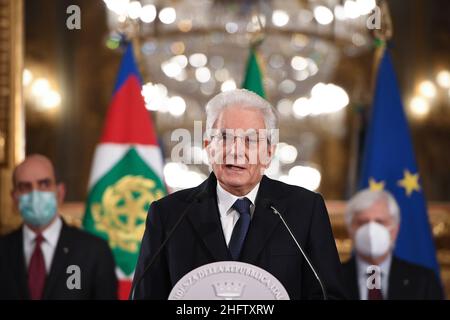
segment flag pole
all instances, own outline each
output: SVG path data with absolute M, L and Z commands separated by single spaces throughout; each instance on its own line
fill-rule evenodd
M 374 29 L 374 42 L 375 48 L 373 65 L 372 70 L 372 80 L 371 82 L 372 92 L 375 87 L 379 64 L 383 56 L 387 46 L 387 44 L 391 39 L 393 35 L 393 26 L 390 13 L 389 7 L 386 1 L 382 0 L 379 4 L 380 4 L 380 14 L 381 20 L 380 29 Z
M 381 18 L 380 25 L 380 29 L 375 29 L 373 33 L 374 39 L 374 47 L 375 47 L 371 73 L 370 87 L 371 93 L 375 92 L 376 81 L 378 73 L 378 68 L 387 46 L 388 40 L 389 42 L 393 35 L 393 28 L 390 11 L 386 0 L 380 0 L 378 9 Z M 361 155 L 360 144 L 361 134 L 364 129 L 364 110 L 363 108 L 358 111 L 353 124 L 353 135 L 354 137 L 351 142 L 350 162 L 351 166 L 349 177 L 349 182 L 348 184 L 349 188 L 347 191 L 349 196 L 353 194 L 358 189 L 358 185 L 360 166 L 359 160 Z M 369 109 L 372 106 L 368 106 Z

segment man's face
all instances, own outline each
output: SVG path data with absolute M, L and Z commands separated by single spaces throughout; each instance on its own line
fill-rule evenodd
M 47 191 L 56 193 L 59 205 L 62 203 L 64 196 L 64 185 L 56 183 L 54 172 L 51 162 L 46 158 L 39 156 L 34 156 L 27 159 L 21 164 L 17 168 L 15 171 L 14 184 L 14 188 L 12 192 L 12 196 L 17 209 L 18 207 L 18 201 L 20 196 L 31 192 L 35 190 L 40 191 Z
M 205 141 L 210 162 L 213 170 L 218 180 L 224 189 L 233 194 L 238 195 L 244 195 L 251 191 L 256 184 L 261 180 L 264 170 L 269 166 L 274 147 L 268 143 L 263 113 L 259 110 L 255 108 L 244 108 L 238 105 L 225 108 L 219 116 L 214 126 L 214 133 L 211 141 Z
M 392 241 L 395 242 L 398 234 L 399 227 L 390 213 L 388 207 L 387 203 L 384 199 L 380 199 L 373 204 L 368 208 L 359 212 L 355 212 L 350 228 L 350 237 L 354 240 L 357 229 L 363 225 L 370 222 L 376 222 L 384 226 L 389 230 Z

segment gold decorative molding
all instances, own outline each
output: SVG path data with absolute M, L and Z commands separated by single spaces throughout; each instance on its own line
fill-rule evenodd
M 14 166 L 24 158 L 24 110 L 22 96 L 22 76 L 24 55 L 23 46 L 24 39 L 23 22 L 23 0 L 0 0 L 0 234 L 17 226 L 20 220 L 18 215 L 14 214 L 10 192 L 12 188 L 12 184 L 11 177 Z

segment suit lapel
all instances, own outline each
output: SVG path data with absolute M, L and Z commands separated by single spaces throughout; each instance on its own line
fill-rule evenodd
M 69 231 L 67 225 L 63 222 L 63 226 L 62 226 L 56 249 L 54 253 L 49 275 L 47 277 L 45 286 L 44 290 L 43 299 L 49 299 L 53 290 L 55 285 L 61 276 L 65 274 L 65 270 L 64 269 L 67 264 L 67 260 L 71 250 L 70 241 L 70 236 Z
M 358 277 L 356 267 L 356 260 L 354 256 L 352 256 L 352 257 L 349 261 L 344 264 L 343 270 L 343 274 L 345 282 L 349 296 L 350 299 L 358 300 L 360 299 L 360 295 L 358 283 Z
M 28 273 L 26 267 L 25 259 L 24 255 L 23 232 L 23 226 L 15 233 L 15 238 L 12 242 L 10 249 L 10 253 L 11 261 L 14 261 L 13 269 L 17 271 L 17 282 L 19 294 L 22 299 L 30 299 L 28 286 L 27 281 L 28 283 Z
M 202 241 L 204 245 L 216 261 L 231 260 L 231 257 L 227 248 L 221 225 L 217 202 L 216 187 L 217 180 L 212 172 L 211 174 L 204 184 L 200 186 L 200 190 L 206 192 L 206 196 L 193 205 L 187 216 L 192 226 Z
M 244 245 L 241 256 L 241 261 L 254 264 L 258 256 L 280 222 L 279 218 L 273 212 L 268 205 L 269 203 L 275 206 L 279 211 L 284 212 L 286 207 L 281 195 L 277 195 L 277 190 L 270 189 L 270 180 L 263 175 L 255 202 L 255 210 Z M 225 242 L 218 209 L 216 189 L 217 181 L 212 172 L 206 182 L 198 190 L 205 191 L 207 195 L 205 199 L 194 205 L 188 214 L 188 218 L 196 232 L 200 237 L 205 246 L 216 261 L 231 260 L 231 256 Z
M 409 291 L 408 293 L 409 288 L 409 284 L 410 280 L 407 278 L 399 267 L 397 259 L 393 255 L 392 259 L 390 272 L 389 276 L 388 297 L 389 300 L 403 299 L 406 297 L 410 296 Z
M 270 180 L 263 175 L 255 202 L 255 209 L 245 241 L 240 260 L 254 265 L 258 256 L 265 246 L 267 242 L 280 222 L 280 218 L 276 215 L 270 207 L 270 205 L 274 206 L 279 212 L 285 212 L 286 204 L 277 196 L 276 191 L 270 188 Z

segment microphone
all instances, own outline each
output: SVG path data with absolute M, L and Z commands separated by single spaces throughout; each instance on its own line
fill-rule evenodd
M 272 210 L 274 214 L 279 216 L 285 227 L 294 241 L 300 252 L 307 262 L 314 275 L 318 282 L 321 288 L 322 292 L 323 300 L 328 300 L 327 294 L 324 286 L 319 276 L 307 255 L 306 254 L 299 243 L 285 220 L 279 211 L 278 211 L 269 201 L 268 206 Z
M 184 219 L 192 205 L 201 201 L 207 195 L 207 191 L 204 190 L 196 194 L 195 194 L 187 200 L 191 202 L 189 204 L 182 213 L 172 228 L 167 235 L 167 236 L 155 253 L 152 258 L 144 269 L 142 273 L 133 285 L 131 292 L 131 300 L 134 300 L 135 292 L 139 286 L 145 275 L 155 262 L 170 239 L 177 228 Z

